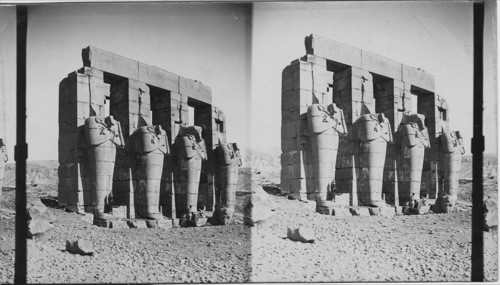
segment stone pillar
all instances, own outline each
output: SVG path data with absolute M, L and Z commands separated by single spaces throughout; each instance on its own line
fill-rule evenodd
M 332 210 L 328 207 L 336 205 L 331 198 L 335 195 L 332 192 L 332 186 L 335 182 L 335 170 L 339 139 L 339 135 L 347 136 L 347 130 L 342 110 L 334 104 L 327 105 L 319 104 L 313 104 L 308 109 L 307 115 L 309 127 L 309 134 L 311 146 L 311 163 L 314 180 L 314 191 L 316 194 L 316 211 L 321 213 L 330 214 Z
M 230 223 L 233 217 L 235 204 L 236 204 L 236 191 L 238 179 L 238 169 L 242 164 L 240 153 L 236 143 L 230 143 L 226 144 L 221 136 L 219 143 L 217 161 L 218 174 L 220 181 L 220 186 L 216 194 L 216 198 L 215 211 L 213 215 L 211 223 L 214 225 L 226 225 Z
M 151 102 L 152 120 L 154 125 L 160 125 L 166 132 L 168 140 L 169 148 L 172 149 L 176 138 L 179 132 L 181 126 L 187 125 L 188 119 L 188 104 L 187 106 L 188 97 L 173 91 L 162 90 L 159 92 L 151 92 Z M 162 206 L 163 214 L 168 217 L 175 218 L 175 189 L 173 189 L 178 181 L 174 173 L 177 167 L 176 155 L 174 152 L 171 156 L 164 157 L 160 194 L 160 206 Z
M 217 149 L 221 146 L 220 142 L 227 143 L 226 126 L 226 119 L 224 114 L 222 110 L 217 107 L 213 106 L 211 108 L 211 130 L 206 134 L 212 134 L 208 144 L 206 145 L 211 145 L 211 151 L 208 152 L 208 164 L 207 181 L 205 198 L 205 202 L 206 210 L 209 211 L 215 210 L 215 206 L 217 202 L 216 192 L 220 190 L 221 184 L 220 177 L 217 173 L 216 164 L 218 154 Z
M 411 94 L 410 89 L 410 84 L 395 79 L 391 79 L 375 83 L 374 88 L 374 92 L 376 103 L 376 112 L 384 114 L 391 124 L 391 130 L 394 135 L 394 143 L 387 145 L 386 160 L 384 167 L 383 190 L 387 203 L 393 205 L 399 206 L 399 195 L 398 191 L 400 191 L 398 182 L 403 179 L 400 168 L 401 143 L 399 139 L 398 130 L 403 114 L 412 110 Z
M 448 112 L 448 106 L 446 100 L 437 94 L 431 93 L 427 93 L 423 94 L 418 94 L 417 112 L 425 116 L 426 125 L 429 134 L 430 148 L 426 149 L 425 153 L 422 177 L 421 195 L 428 195 L 428 198 L 432 199 L 436 199 L 442 190 L 442 177 L 441 154 L 443 151 L 440 137 L 442 134 L 441 125 L 449 121 Z
M 430 146 L 427 129 L 425 126 L 425 117 L 420 114 L 414 114 L 410 115 L 404 115 L 398 131 L 400 138 L 399 140 L 401 144 L 401 168 L 397 171 L 401 173 L 401 178 L 399 181 L 399 201 L 402 206 L 408 206 L 412 201 L 421 199 L 420 198 L 422 170 L 424 160 L 425 148 L 429 148 Z
M 461 159 L 465 151 L 462 138 L 458 131 L 449 131 L 448 125 L 443 125 L 441 139 L 443 151 L 442 161 L 441 161 L 443 177 L 443 188 L 436 201 L 434 209 L 438 212 L 445 213 L 452 211 L 456 204 L 459 187 L 459 181 L 461 165 Z
M 105 108 L 104 110 L 105 98 L 110 95 L 109 85 L 104 83 L 102 71 L 91 68 L 85 67 L 76 72 L 71 73 L 59 83 L 59 139 L 58 143 L 59 157 L 59 162 L 58 175 L 59 179 L 58 190 L 58 201 L 60 206 L 64 206 L 69 210 L 79 212 L 94 210 L 91 204 L 90 177 L 88 156 L 85 150 L 86 145 L 83 125 L 86 119 L 92 116 L 105 116 Z
M 161 180 L 163 171 L 164 156 L 170 154 L 168 143 L 168 139 L 165 132 L 160 125 L 155 126 L 143 126 L 138 128 L 129 138 L 128 147 L 128 151 L 135 156 L 134 176 L 135 186 L 134 192 L 136 209 L 139 217 L 149 219 L 160 219 L 162 216 L 159 210 Z
M 111 116 L 104 119 L 99 116 L 91 116 L 85 120 L 84 126 L 86 143 L 86 153 L 88 157 L 89 164 L 90 180 L 89 184 L 91 201 L 91 206 L 94 207 L 94 219 L 105 219 L 108 217 L 104 214 L 111 212 L 110 196 L 112 188 L 112 182 L 116 151 L 116 147 L 123 147 L 124 143 L 120 123 Z
M 333 100 L 336 105 L 343 110 L 348 133 L 351 133 L 353 123 L 362 115 L 374 113 L 375 109 L 375 105 L 372 74 L 365 70 L 354 67 L 350 67 L 345 69 L 334 72 L 333 91 Z M 350 195 L 350 205 L 357 205 L 359 201 L 354 198 L 358 195 L 359 182 L 357 183 L 355 174 L 357 173 L 356 156 L 358 152 L 358 144 L 352 140 L 352 136 L 340 137 L 339 147 L 336 165 L 336 192 Z
M 383 113 L 378 114 L 367 114 L 363 115 L 353 124 L 352 133 L 352 139 L 358 143 L 358 154 L 356 155 L 357 169 L 357 176 L 358 198 L 360 203 L 367 206 L 383 207 L 386 204 L 382 197 L 383 175 L 386 154 L 387 144 L 393 142 L 391 128 L 389 120 L 385 117 Z
M 202 161 L 207 159 L 205 143 L 201 136 L 201 127 L 192 126 L 190 127 L 182 127 L 177 138 L 176 145 L 179 158 L 177 160 L 179 164 L 177 169 L 177 173 L 176 177 L 180 180 L 176 186 L 176 199 L 175 204 L 178 213 L 182 215 L 197 212 L 197 207 L 200 177 L 201 173 Z
M 151 125 L 152 121 L 149 87 L 145 84 L 132 79 L 127 79 L 111 85 L 110 106 L 110 114 L 121 123 L 124 138 L 127 143 L 131 134 L 139 127 Z M 134 190 L 131 186 L 133 168 L 135 164 L 135 157 L 129 153 L 126 149 L 117 149 L 116 160 L 113 181 L 113 195 L 115 205 L 120 205 L 127 206 L 127 217 L 131 218 L 135 218 L 134 199 Z
M 282 168 L 281 173 L 281 190 L 283 194 L 288 194 L 298 199 L 304 199 L 315 200 L 316 196 L 314 189 L 314 175 L 311 168 L 311 149 L 308 131 L 307 112 L 307 108 L 313 104 L 325 104 L 327 105 L 332 103 L 332 97 L 330 85 L 332 84 L 333 74 L 326 69 L 326 60 L 322 58 L 309 55 L 307 55 L 302 58 L 294 61 L 282 71 L 282 109 L 281 148 L 282 150 L 281 161 Z

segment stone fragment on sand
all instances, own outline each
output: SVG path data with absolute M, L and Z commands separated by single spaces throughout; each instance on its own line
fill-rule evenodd
M 483 202 L 484 212 L 484 228 L 487 232 L 491 227 L 498 226 L 498 208 L 497 203 L 493 198 L 489 197 Z
M 271 200 L 268 193 L 263 190 L 262 186 L 256 186 L 252 188 L 252 192 L 250 196 L 245 203 L 244 210 L 244 224 L 249 226 L 253 226 L 257 224 L 266 220 L 273 215 L 276 208 L 275 204 Z
M 45 232 L 53 227 L 53 226 L 48 220 L 40 219 L 33 219 L 35 220 L 30 220 L 27 222 L 28 228 L 27 237 L 29 238 L 33 238 L 33 236 L 39 235 Z
M 313 229 L 305 227 L 300 227 L 293 230 L 289 227 L 287 230 L 287 236 L 290 240 L 303 242 L 304 243 L 314 243 L 315 239 L 316 239 L 315 234 Z
M 66 250 L 71 253 L 75 254 L 86 255 L 93 255 L 94 251 L 92 244 L 88 241 L 87 240 L 79 239 L 79 240 L 72 242 L 71 242 L 67 240 L 66 243 Z

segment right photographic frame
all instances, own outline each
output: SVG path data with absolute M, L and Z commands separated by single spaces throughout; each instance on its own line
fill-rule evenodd
M 473 2 L 320 2 L 298 3 L 254 3 L 252 27 L 252 134 L 253 176 L 270 194 L 275 213 L 266 222 L 252 229 L 252 282 L 364 282 L 368 281 L 417 282 L 471 281 L 473 165 L 471 140 L 473 136 L 474 62 Z M 483 171 L 485 222 L 483 234 L 484 250 L 484 281 L 498 280 L 497 193 L 497 77 L 496 2 L 484 1 L 483 77 L 485 149 L 483 159 Z M 280 156 L 279 163 L 271 158 Z

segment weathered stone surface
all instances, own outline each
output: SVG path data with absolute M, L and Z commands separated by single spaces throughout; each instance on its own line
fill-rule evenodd
M 396 214 L 395 209 L 396 208 L 388 206 L 384 206 L 379 208 L 380 210 L 380 214 L 383 216 L 394 216 Z
M 138 219 L 132 219 L 127 222 L 129 227 L 132 228 L 136 228 L 143 229 L 148 228 L 146 222 L 146 220 Z
M 254 225 L 264 221 L 273 215 L 276 208 L 275 204 L 271 200 L 268 193 L 259 185 L 252 185 L 252 193 L 245 203 L 244 210 L 244 224 L 250 226 L 254 226 Z
M 29 197 L 27 203 L 27 219 L 30 220 L 44 220 L 50 223 L 54 223 L 56 219 L 55 216 L 52 212 L 48 211 L 48 208 L 43 204 L 39 198 L 33 197 Z
M 368 71 L 381 75 L 392 78 L 399 79 L 402 77 L 402 67 L 401 63 L 379 55 L 369 52 L 362 50 L 361 53 L 362 60 L 361 64 L 361 68 Z
M 186 95 L 197 100 L 207 103 L 211 103 L 212 99 L 212 93 L 209 87 L 204 85 L 200 82 L 196 80 L 189 79 L 179 76 L 179 94 Z
M 435 90 L 434 76 L 418 68 L 413 67 L 403 64 L 402 65 L 402 76 L 401 80 L 405 82 L 411 83 L 413 85 L 425 90 L 429 92 L 434 92 Z
M 349 46 L 320 36 L 315 34 L 310 34 L 312 35 L 306 37 L 305 41 L 305 45 L 307 54 L 309 54 L 321 57 L 343 64 L 356 67 L 361 69 L 362 61 L 361 50 Z
M 135 80 L 139 80 L 139 64 L 138 62 L 116 54 L 106 51 L 100 49 L 95 47 L 90 46 L 82 50 L 82 57 L 84 66 L 93 68 Z
M 75 254 L 86 255 L 93 255 L 94 253 L 94 249 L 92 245 L 89 241 L 83 239 L 79 239 L 79 240 L 72 242 L 68 240 L 66 242 L 66 250 L 71 253 Z
M 492 227 L 497 227 L 498 225 L 498 207 L 497 202 L 494 198 L 489 197 L 483 202 L 484 216 L 484 229 L 487 230 Z
M 28 196 L 27 201 L 26 209 L 28 222 L 27 221 L 28 231 L 28 238 L 32 238 L 33 236 L 41 234 L 46 231 L 53 227 L 52 223 L 56 220 L 55 215 L 51 212 L 48 209 L 41 201 L 39 198 L 32 196 Z
M 177 75 L 157 67 L 147 65 L 139 62 L 138 65 L 138 70 L 139 68 L 138 75 L 139 81 L 148 83 L 148 84 L 174 92 L 178 92 L 179 88 L 179 76 Z
M 36 219 L 28 221 L 28 232 L 27 234 L 28 238 L 33 238 L 33 236 L 39 235 L 45 232 L 53 227 L 53 226 L 49 221 L 42 219 Z
M 370 213 L 368 207 L 352 207 L 351 206 L 350 211 L 353 216 L 370 216 Z
M 303 242 L 304 243 L 314 243 L 314 242 L 316 238 L 314 231 L 312 228 L 302 227 L 297 228 L 292 230 L 289 226 L 289 228 L 287 228 L 287 236 L 290 240 Z
M 121 220 L 115 220 L 111 221 L 111 225 L 109 226 L 113 229 L 129 229 L 129 226 L 126 220 Z
M 83 214 L 79 214 L 81 219 L 86 222 L 92 224 L 94 219 L 94 215 L 91 213 L 81 213 Z
M 158 220 L 158 227 L 162 229 L 168 229 L 173 227 L 173 221 L 171 219 L 163 218 Z

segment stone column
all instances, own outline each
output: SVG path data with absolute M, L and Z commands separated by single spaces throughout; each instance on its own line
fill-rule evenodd
M 369 206 L 382 207 L 386 205 L 385 201 L 382 198 L 382 190 L 383 172 L 387 147 L 387 143 L 392 143 L 392 133 L 389 120 L 382 114 L 369 114 L 363 115 L 353 124 L 352 133 L 352 138 L 359 143 L 358 147 L 359 151 L 357 157 L 357 173 L 358 199 L 364 205 Z
M 335 167 L 336 163 L 339 139 L 339 133 L 344 136 L 348 134 L 342 110 L 338 108 L 333 104 L 326 106 L 322 104 L 313 104 L 308 109 L 308 113 L 309 135 L 311 144 L 312 162 L 312 170 L 314 177 L 314 193 L 316 193 L 317 208 L 318 212 L 322 212 L 321 207 L 327 206 L 328 194 L 332 195 L 331 191 L 335 178 Z
M 139 127 L 151 125 L 152 123 L 149 88 L 146 84 L 132 79 L 126 79 L 111 85 L 110 106 L 110 114 L 121 123 L 123 131 L 124 138 L 127 143 L 130 136 Z M 113 196 L 115 205 L 120 205 L 127 206 L 127 218 L 135 218 L 134 198 L 133 179 L 132 175 L 135 162 L 135 158 L 125 149 L 117 149 L 116 160 L 113 181 Z
M 232 219 L 236 202 L 236 194 L 238 178 L 238 169 L 242 164 L 240 153 L 236 143 L 224 143 L 222 136 L 219 140 L 218 157 L 217 161 L 218 167 L 218 171 L 220 182 L 220 187 L 216 194 L 216 200 L 215 211 L 213 215 L 213 219 L 212 224 L 217 225 L 228 225 Z
M 143 126 L 138 128 L 129 138 L 128 149 L 135 157 L 134 177 L 135 185 L 134 194 L 135 192 L 135 203 L 138 216 L 147 219 L 153 219 L 157 220 L 162 218 L 162 214 L 159 212 L 160 200 L 160 187 L 163 170 L 164 156 L 169 153 L 168 139 L 164 130 L 158 125 L 156 126 Z
M 316 200 L 316 194 L 314 191 L 314 175 L 312 171 L 310 138 L 308 133 L 307 108 L 313 104 L 319 103 L 328 105 L 332 103 L 331 85 L 333 80 L 333 73 L 326 70 L 326 59 L 310 55 L 306 55 L 300 59 L 294 61 L 282 71 L 282 110 L 281 147 L 282 151 L 281 160 L 281 192 L 292 196 L 297 199 L 303 199 Z
M 375 104 L 373 88 L 373 79 L 372 74 L 365 70 L 354 67 L 350 67 L 345 69 L 334 72 L 333 91 L 333 100 L 336 105 L 343 110 L 348 133 L 351 133 L 352 125 L 360 116 L 373 113 L 375 110 Z M 358 152 L 358 144 L 349 136 L 340 138 L 338 154 L 336 165 L 336 192 L 350 195 L 350 204 L 354 206 L 358 204 L 358 190 L 359 184 L 356 180 L 356 174 L 358 166 L 356 156 Z
M 176 144 L 180 153 L 178 161 L 179 164 L 177 177 L 179 177 L 180 181 L 179 193 L 176 193 L 176 208 L 180 214 L 188 214 L 197 212 L 197 208 L 199 185 L 201 171 L 202 161 L 207 159 L 205 143 L 201 136 L 201 128 L 196 126 L 189 127 L 181 127 Z
M 116 151 L 116 147 L 123 147 L 124 143 L 120 123 L 111 116 L 104 119 L 99 116 L 91 116 L 85 120 L 84 128 L 87 145 L 87 154 L 89 162 L 90 179 L 91 203 L 94 208 L 94 219 L 105 219 L 109 217 L 104 213 L 111 212 L 112 205 L 109 198 L 112 188 L 112 181 Z
M 399 182 L 399 201 L 401 205 L 406 206 L 412 201 L 420 199 L 421 193 L 421 187 L 422 171 L 424 160 L 425 149 L 430 147 L 427 129 L 425 126 L 425 117 L 420 114 L 414 114 L 410 115 L 404 115 L 398 131 L 400 137 L 401 147 L 401 178 Z
M 89 159 L 85 151 L 86 141 L 85 143 L 84 124 L 85 120 L 91 116 L 105 116 L 105 108 L 104 110 L 105 99 L 109 94 L 109 85 L 104 83 L 103 78 L 103 72 L 92 68 L 85 67 L 76 72 L 70 73 L 67 78 L 63 79 L 59 86 L 59 140 L 58 144 L 59 152 L 59 163 L 58 174 L 59 178 L 58 191 L 58 201 L 60 206 L 64 206 L 67 210 L 78 212 L 89 211 L 93 211 L 90 183 Z
M 376 82 L 374 88 L 374 92 L 376 103 L 376 112 L 384 114 L 391 124 L 391 130 L 394 135 L 394 143 L 387 145 L 386 160 L 384 167 L 383 190 L 387 203 L 392 205 L 399 206 L 399 184 L 402 179 L 401 172 L 400 158 L 401 154 L 401 144 L 398 133 L 398 129 L 404 113 L 412 111 L 411 93 L 410 89 L 411 85 L 402 81 L 393 79 Z
M 449 131 L 447 126 L 443 126 L 441 140 L 443 148 L 442 168 L 443 174 L 443 191 L 439 195 L 436 201 L 434 209 L 438 212 L 445 213 L 451 212 L 454 208 L 458 197 L 460 171 L 461 167 L 461 159 L 465 151 L 462 138 L 458 131 Z

